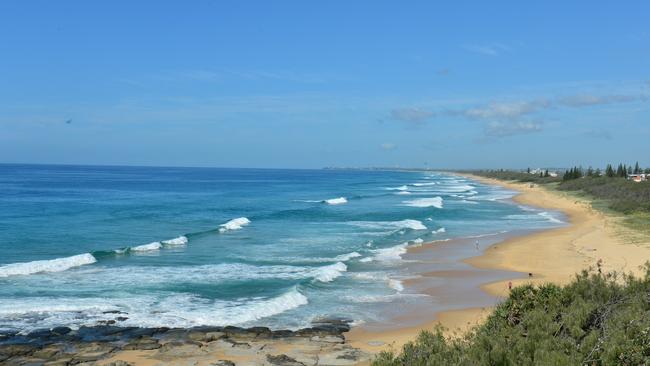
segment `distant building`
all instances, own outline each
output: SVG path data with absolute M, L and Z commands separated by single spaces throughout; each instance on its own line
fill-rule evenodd
M 642 174 L 628 174 L 627 177 L 628 180 L 631 180 L 635 182 L 640 182 L 648 180 L 649 177 L 650 179 L 650 174 L 646 174 L 640 173 Z
M 538 169 L 534 169 L 530 170 L 530 174 L 537 175 L 543 174 L 547 171 L 545 169 L 537 168 Z M 549 176 L 552 177 L 557 177 L 558 175 L 558 173 L 554 171 L 548 171 Z

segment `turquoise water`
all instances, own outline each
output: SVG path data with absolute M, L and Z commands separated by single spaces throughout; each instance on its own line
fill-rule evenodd
M 513 204 L 509 199 L 513 193 L 446 173 L 332 170 L 276 170 L 18 165 L 0 165 L 0 329 L 26 330 L 62 325 L 74 327 L 122 317 L 120 324 L 131 326 L 259 325 L 294 328 L 305 326 L 316 317 L 344 315 L 358 321 L 374 320 L 379 314 L 372 309 L 375 304 L 414 301 L 415 295 L 404 293 L 400 281 L 407 276 L 400 268 L 405 247 L 426 242 L 516 230 L 552 227 L 562 223 L 559 215 Z

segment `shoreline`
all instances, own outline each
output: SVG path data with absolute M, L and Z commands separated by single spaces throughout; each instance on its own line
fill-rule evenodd
M 522 183 L 501 181 L 464 173 L 454 174 L 486 184 L 498 186 L 518 192 L 510 199 L 516 203 L 563 212 L 568 221 L 568 225 L 556 228 L 544 229 L 521 235 L 513 235 L 500 242 L 493 243 L 480 254 L 461 260 L 473 268 L 494 271 L 503 271 L 514 275 L 509 278 L 483 282 L 479 287 L 481 291 L 498 300 L 508 296 L 508 282 L 514 286 L 529 283 L 537 284 L 552 282 L 561 285 L 568 283 L 577 273 L 590 267 L 595 267 L 598 260 L 603 259 L 603 271 L 631 272 L 637 275 L 641 273 L 640 267 L 650 258 L 650 245 L 627 244 L 615 233 L 618 226 L 615 219 L 591 208 L 590 201 L 579 200 L 561 192 L 551 191 L 543 187 Z M 355 326 L 346 336 L 351 345 L 373 354 L 386 350 L 399 352 L 404 344 L 415 339 L 422 330 L 430 330 L 441 324 L 446 329 L 445 334 L 449 336 L 460 336 L 486 319 L 493 307 L 472 307 L 434 312 L 429 314 L 419 325 L 378 331 Z
M 376 353 L 386 350 L 399 352 L 404 344 L 415 339 L 422 330 L 430 330 L 440 325 L 446 328 L 445 335 L 452 337 L 462 336 L 474 326 L 482 323 L 491 312 L 495 303 L 508 295 L 508 281 L 513 284 L 553 282 L 561 285 L 571 280 L 576 273 L 603 260 L 603 270 L 641 273 L 638 267 L 650 258 L 650 245 L 627 244 L 615 233 L 618 226 L 615 219 L 591 208 L 589 203 L 540 186 L 509 182 L 458 173 L 456 174 L 485 184 L 495 185 L 518 192 L 511 200 L 516 203 L 563 212 L 569 225 L 556 228 L 495 234 L 482 238 L 480 255 L 466 255 L 469 251 L 455 253 L 456 258 L 445 257 L 445 251 L 464 246 L 473 249 L 473 238 L 459 238 L 443 242 L 431 242 L 409 248 L 403 258 L 422 260 L 420 277 L 402 281 L 407 292 L 434 295 L 444 294 L 453 301 L 444 304 L 449 310 L 402 311 L 391 326 L 373 328 L 368 324 L 351 326 L 348 320 L 331 319 L 297 331 L 271 330 L 267 328 L 205 327 L 181 329 L 120 327 L 109 325 L 83 328 L 92 336 L 76 336 L 80 333 L 62 327 L 34 332 L 28 336 L 0 334 L 0 362 L 18 360 L 25 361 L 43 359 L 96 362 L 100 365 L 155 365 L 170 362 L 193 362 L 198 365 L 216 365 L 299 364 L 319 364 L 327 360 L 340 365 L 368 365 Z M 432 257 L 461 264 L 450 270 L 433 262 Z M 435 281 L 442 278 L 447 281 L 443 287 Z

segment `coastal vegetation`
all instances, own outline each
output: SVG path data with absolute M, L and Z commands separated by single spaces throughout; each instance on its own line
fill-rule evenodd
M 562 176 L 553 177 L 540 174 L 531 174 L 525 171 L 493 170 L 471 172 L 480 176 L 498 179 L 540 184 L 545 184 L 557 190 L 582 194 L 593 200 L 599 201 L 597 205 L 622 214 L 634 214 L 638 213 L 642 216 L 650 214 L 650 180 L 637 182 L 627 179 L 629 175 L 650 173 L 650 168 L 643 169 L 637 164 L 628 166 L 620 163 L 616 169 L 610 164 L 603 171 L 599 169 L 576 167 L 566 170 Z
M 381 352 L 373 362 L 374 366 L 423 365 L 650 365 L 650 264 L 646 264 L 644 276 L 639 278 L 615 273 L 604 274 L 597 270 L 583 271 L 570 283 L 562 288 L 552 283 L 539 286 L 525 285 L 513 288 L 508 298 L 497 306 L 485 322 L 459 338 L 444 337 L 442 328 L 422 332 L 416 340 L 405 345 L 399 354 L 392 352 Z

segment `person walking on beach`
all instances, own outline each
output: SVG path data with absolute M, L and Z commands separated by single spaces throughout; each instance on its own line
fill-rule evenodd
M 476 250 L 479 250 L 479 240 L 476 240 L 475 244 L 476 248 Z
M 508 288 L 511 292 L 512 288 L 512 283 L 510 280 L 508 283 Z

